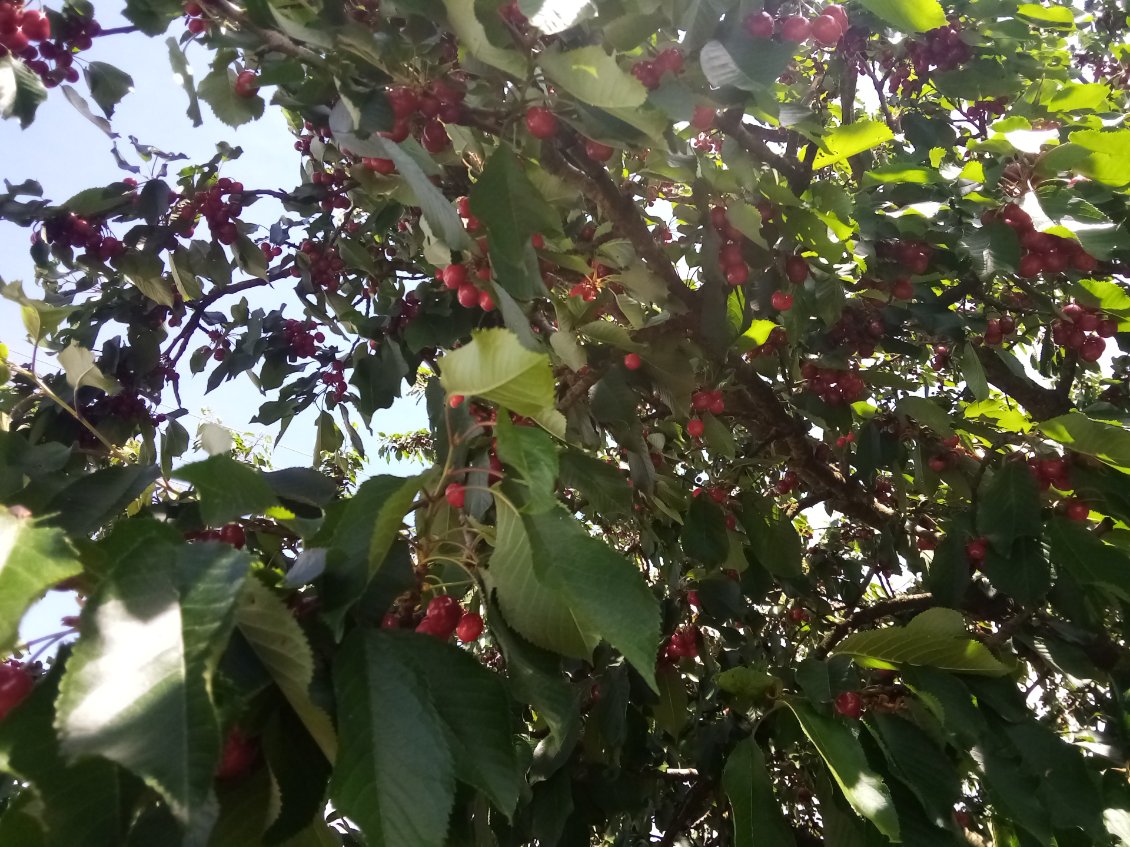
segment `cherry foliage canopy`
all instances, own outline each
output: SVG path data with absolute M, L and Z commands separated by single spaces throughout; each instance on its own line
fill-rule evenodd
M 104 31 L 85 0 L 42 11 L 0 0 L 0 113 L 27 126 L 45 97 L 64 97 L 113 138 L 123 178 L 60 202 L 30 179 L 0 192 L 0 217 L 31 232 L 34 281 L 1 283 L 37 351 L 31 361 L 5 351 L 0 396 L 0 656 L 0 843 L 30 847 L 329 845 L 400 847 L 631 844 L 749 847 L 1129 845 L 1130 401 L 1127 390 L 1130 132 L 1125 126 L 1129 26 L 1118 4 L 958 0 L 851 0 L 845 7 L 734 0 L 126 0 L 126 26 Z M 96 39 L 164 38 L 196 125 L 206 108 L 233 129 L 280 109 L 302 168 L 270 185 L 243 185 L 226 175 L 239 133 L 203 163 L 117 137 L 111 121 L 131 77 L 82 55 Z M 262 395 L 253 422 L 283 431 L 298 414 L 316 419 L 315 467 L 274 469 L 206 428 L 194 444 L 180 393 L 189 381 L 210 391 L 231 379 Z M 426 406 L 430 427 L 381 445 L 428 468 L 415 476 L 372 475 L 360 431 L 406 395 Z M 76 591 L 84 603 L 53 662 L 17 641 L 20 618 L 49 589 Z

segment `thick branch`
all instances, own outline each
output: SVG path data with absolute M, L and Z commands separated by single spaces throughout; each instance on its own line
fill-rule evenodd
M 605 169 L 588 158 L 583 152 L 578 150 L 574 158 L 575 166 L 568 163 L 552 143 L 543 144 L 541 162 L 548 170 L 576 187 L 587 197 L 594 201 L 603 214 L 611 221 L 616 229 L 631 242 L 637 254 L 664 282 L 670 294 L 688 308 L 696 303 L 694 292 L 689 289 L 668 257 L 657 243 L 634 202 L 615 185 Z
M 785 177 L 791 185 L 800 180 L 802 173 L 798 163 L 790 160 L 772 150 L 764 140 L 760 137 L 747 125 L 742 122 L 743 109 L 735 108 L 718 115 L 714 124 L 733 139 L 748 153 L 756 159 L 774 168 Z
M 1067 413 L 1072 406 L 1068 397 L 1055 390 L 1040 385 L 1031 379 L 1013 371 L 990 348 L 976 347 L 977 356 L 985 371 L 988 381 L 1022 405 L 1036 421 L 1042 421 Z

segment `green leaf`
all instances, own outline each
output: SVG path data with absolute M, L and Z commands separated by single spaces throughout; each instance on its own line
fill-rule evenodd
M 647 98 L 647 90 L 635 77 L 622 69 L 614 59 L 597 46 L 590 46 L 563 52 L 544 52 L 539 58 L 539 62 L 546 75 L 567 92 L 583 102 L 593 106 L 608 108 L 630 108 L 642 106 Z
M 162 543 L 137 544 L 123 556 L 82 611 L 81 637 L 66 668 L 58 699 L 56 724 L 63 753 L 72 760 L 85 756 L 102 756 L 132 771 L 163 796 L 174 816 L 186 823 L 206 814 L 214 769 L 220 749 L 220 726 L 211 698 L 212 677 L 220 652 L 231 634 L 236 599 L 249 568 L 249 555 L 224 544 L 211 542 L 177 545 Z
M 449 23 L 459 42 L 475 58 L 520 79 L 525 78 L 527 73 L 526 62 L 522 55 L 515 51 L 498 47 L 491 43 L 483 25 L 476 16 L 476 4 L 465 0 L 444 0 Z
M 218 454 L 203 461 L 187 465 L 175 471 L 174 477 L 192 483 L 199 495 L 201 518 L 207 526 L 217 526 L 231 519 L 246 515 L 260 514 L 277 503 L 274 493 L 260 472 L 224 454 Z
M 259 118 L 264 114 L 265 101 L 257 94 L 247 97 L 239 96 L 235 90 L 236 73 L 227 67 L 214 69 L 201 80 L 197 89 L 199 97 L 208 103 L 216 117 L 225 124 L 234 128 Z
M 783 817 L 780 802 L 774 794 L 764 755 L 754 738 L 750 737 L 739 743 L 729 755 L 722 774 L 722 784 L 732 811 L 734 847 L 794 847 L 795 841 L 792 832 Z
M 1073 412 L 1042 422 L 1037 426 L 1043 434 L 1077 452 L 1093 456 L 1118 467 L 1130 468 L 1130 433 L 1124 427 L 1094 420 L 1079 412 Z
M 865 725 L 878 741 L 890 765 L 891 772 L 911 789 L 934 824 L 943 827 L 948 826 L 954 806 L 961 797 L 961 777 L 952 762 L 924 730 L 909 720 L 889 713 L 875 712 L 868 719 Z
M 542 430 L 527 426 L 515 426 L 509 419 L 508 413 L 503 412 L 498 417 L 495 429 L 498 456 L 501 461 L 516 471 L 528 487 L 532 502 L 535 506 L 546 507 L 554 502 L 554 494 L 559 468 L 557 452 L 551 437 Z
M 483 792 L 499 810 L 511 817 L 524 784 L 514 744 L 514 728 L 510 717 L 511 706 L 502 678 L 488 670 L 470 653 L 428 636 L 394 631 L 383 635 L 391 640 L 405 665 L 417 669 L 428 688 L 432 702 L 445 726 L 457 778 Z
M 344 642 L 335 660 L 334 673 L 339 732 L 350 741 L 341 747 L 332 778 L 330 791 L 334 804 L 359 827 L 371 844 L 422 847 L 444 847 L 455 790 L 455 764 L 445 736 L 445 726 L 418 671 L 388 634 L 357 629 Z
M 314 658 L 306 638 L 292 612 L 280 598 L 257 579 L 251 579 L 246 582 L 235 613 L 236 625 L 323 753 L 330 762 L 334 761 L 337 750 L 337 738 L 329 715 L 311 700 L 309 689 L 314 673 Z
M 520 514 L 506 500 L 498 499 L 497 504 L 497 530 L 494 551 L 484 578 L 487 584 L 496 594 L 499 605 L 507 621 L 524 637 L 537 646 L 563 655 L 589 659 L 600 637 L 583 629 L 572 613 L 565 597 L 535 570 L 531 543 Z
M 0 819 L 0 843 L 14 847 L 79 847 L 122 844 L 124 837 L 120 804 L 128 802 L 129 792 L 123 790 L 123 774 L 115 765 L 103 759 L 91 758 L 68 765 L 61 756 L 54 728 L 56 696 L 65 661 L 60 661 L 36 685 L 29 697 L 0 723 L 0 772 L 31 783 L 33 787 L 23 796 L 34 801 L 24 805 L 28 824 L 37 821 L 48 837 L 41 841 L 27 840 L 23 831 L 18 839 L 9 828 L 16 801 L 8 794 L 6 807 Z
M 584 496 L 592 509 L 606 517 L 632 514 L 632 491 L 624 474 L 614 466 L 574 449 L 567 449 L 559 457 L 561 482 L 565 487 L 577 490 Z
M 871 821 L 878 830 L 893 841 L 899 841 L 899 823 L 891 796 L 882 778 L 870 768 L 859 742 L 845 724 L 817 713 L 805 703 L 787 698 L 786 703 L 796 716 L 805 733 L 817 749 L 844 795 L 856 812 Z
M 734 31 L 722 41 L 713 40 L 706 43 L 700 51 L 700 62 L 703 72 L 712 87 L 734 86 L 749 91 L 760 91 L 772 88 L 795 53 L 794 45 L 780 42 L 749 38 L 744 32 Z
M 1007 555 L 1016 539 L 1023 537 L 1038 537 L 1042 530 L 1042 510 L 1039 493 L 1034 479 L 1027 465 L 1020 462 L 1006 462 L 1003 467 L 994 473 L 984 485 L 978 504 L 977 527 L 987 537 L 995 548 Z
M 749 536 L 751 548 L 759 563 L 773 575 L 784 578 L 799 577 L 802 573 L 802 542 L 791 520 L 771 500 L 746 492 L 741 495 L 741 509 L 737 517 Z
M 934 401 L 925 397 L 909 395 L 899 399 L 896 405 L 896 411 L 901 414 L 914 419 L 919 423 L 928 426 L 937 434 L 941 436 L 953 436 L 953 430 L 949 415 Z
M 156 466 L 129 464 L 105 468 L 88 475 L 82 476 L 55 494 L 41 511 L 48 515 L 46 522 L 59 527 L 76 536 L 92 535 L 117 516 L 147 489 L 160 474 Z
M 1102 130 L 1089 129 L 1073 131 L 1069 136 L 1070 143 L 1086 152 L 1086 157 L 1074 163 L 1075 169 L 1096 181 L 1115 188 L 1120 188 L 1130 183 L 1130 130 L 1126 129 Z
M 652 708 L 652 715 L 657 725 L 674 738 L 678 738 L 689 719 L 688 698 L 681 674 L 675 667 L 665 666 L 656 671 L 656 679 L 658 687 L 659 701 Z
M 508 146 L 502 145 L 491 157 L 470 194 L 471 210 L 487 228 L 489 235 L 489 247 L 493 273 L 499 284 L 514 297 L 520 300 L 528 300 L 544 294 L 545 290 L 531 238 L 536 233 L 546 234 L 560 232 L 560 222 L 557 214 L 526 175 L 521 163 Z
M 1130 558 L 1121 550 L 1104 542 L 1092 532 L 1072 521 L 1056 516 L 1048 522 L 1048 533 L 1050 544 L 1050 555 L 1057 568 L 1065 570 L 1080 583 L 1096 587 L 1114 594 L 1126 602 L 1130 602 Z
M 1016 539 L 1009 553 L 1002 553 L 995 547 L 991 547 L 981 569 L 997 589 L 1008 594 L 1027 606 L 1037 605 L 1047 593 L 1051 586 L 1051 571 L 1040 540 L 1032 537 L 1021 537 Z
M 984 367 L 980 360 L 977 348 L 972 344 L 965 344 L 962 351 L 961 364 L 962 372 L 969 390 L 978 401 L 989 399 L 990 391 Z
M 90 62 L 83 71 L 92 97 L 108 118 L 112 117 L 116 106 L 133 87 L 134 81 L 130 75 L 112 65 L 102 62 Z
M 21 61 L 17 61 L 9 54 L 0 59 L 0 118 L 7 119 L 14 116 L 19 119 L 21 127 L 25 128 L 31 124 L 38 106 L 46 99 L 47 91 L 39 76 L 32 71 Z
M 924 32 L 946 26 L 947 21 L 943 7 L 937 0 L 862 0 L 862 5 L 878 17 L 896 29 L 905 32 Z
M 726 530 L 725 515 L 721 507 L 712 500 L 706 493 L 702 492 L 698 497 L 692 497 L 681 535 L 681 542 L 684 553 L 689 557 L 706 566 L 719 565 L 726 560 L 729 549 L 729 542 Z
M 523 516 L 533 554 L 533 569 L 545 584 L 554 588 L 563 595 L 574 618 L 583 630 L 606 640 L 623 654 L 654 691 L 657 687 L 655 680 L 655 660 L 660 641 L 659 606 L 640 571 L 606 543 L 590 536 L 584 527 L 559 507 L 551 512 Z
M 4 509 L 0 514 L 0 655 L 10 655 L 18 637 L 20 623 L 26 610 L 52 586 L 81 572 L 82 567 L 62 530 L 36 526 L 30 519 L 18 518 Z
M 470 343 L 445 355 L 441 361 L 441 381 L 447 393 L 487 399 L 524 416 L 532 418 L 552 433 L 564 436 L 565 419 L 555 408 L 555 385 L 548 355 L 526 349 L 514 333 L 498 327 L 475 332 Z
M 1064 112 L 1099 109 L 1106 103 L 1111 91 L 1109 85 L 1097 83 L 1068 83 L 1049 92 L 1040 98 L 1040 104 L 1046 107 L 1049 111 Z
M 821 139 L 823 147 L 816 155 L 813 166 L 817 169 L 841 162 L 892 139 L 895 133 L 882 121 L 861 120 L 850 124 L 838 126 L 827 133 Z
M 965 673 L 995 676 L 1009 673 L 1009 668 L 994 657 L 984 645 L 970 638 L 965 628 L 961 614 L 951 609 L 933 608 L 919 614 L 907 626 L 895 626 L 851 634 L 835 648 L 835 653 L 849 655 L 862 664 L 901 665 L 923 666 Z
M 1018 6 L 1018 13 L 1023 17 L 1034 22 L 1039 26 L 1045 26 L 1060 29 L 1074 29 L 1074 14 L 1071 8 L 1067 6 L 1051 5 L 1046 6 L 1038 3 L 1023 3 Z
M 65 371 L 67 384 L 76 390 L 84 386 L 91 386 L 113 394 L 119 390 L 119 385 L 115 380 L 104 375 L 95 363 L 95 358 L 93 352 L 73 342 L 58 354 L 58 361 Z

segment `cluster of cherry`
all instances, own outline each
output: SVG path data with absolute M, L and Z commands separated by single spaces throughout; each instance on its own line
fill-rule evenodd
M 286 319 L 283 328 L 283 336 L 293 356 L 297 357 L 310 358 L 314 357 L 316 353 L 316 345 L 325 342 L 325 336 L 323 332 L 317 329 L 317 324 L 311 320 L 300 321 L 295 319 Z
M 797 14 L 776 18 L 767 11 L 752 12 L 743 19 L 743 26 L 748 34 L 755 38 L 769 39 L 775 34 L 783 41 L 800 44 L 812 38 L 820 46 L 830 48 L 837 45 L 849 27 L 846 11 L 839 5 L 828 5 L 818 14 L 810 19 Z
M 677 47 L 669 47 L 660 51 L 654 58 L 641 60 L 633 64 L 631 72 L 647 89 L 654 90 L 661 85 L 663 76 L 669 73 L 675 75 L 681 74 L 684 69 L 684 57 L 682 51 Z
M 1060 310 L 1062 316 L 1051 323 L 1052 338 L 1055 343 L 1076 352 L 1084 362 L 1097 362 L 1106 350 L 1106 339 L 1111 337 L 1118 331 L 1118 322 L 1111 318 L 1102 318 L 1097 309 L 1070 302 Z
M 227 544 L 237 549 L 242 549 L 246 544 L 246 533 L 243 527 L 237 523 L 229 523 L 218 529 L 209 529 L 194 531 L 184 534 L 187 541 L 216 541 Z
M 300 244 L 299 251 L 306 259 L 313 285 L 332 293 L 338 290 L 346 264 L 339 255 L 336 247 L 306 239 Z M 302 275 L 302 266 L 297 260 L 290 270 L 291 276 L 298 277 Z
M 831 349 L 868 358 L 874 355 L 877 344 L 884 334 L 884 324 L 877 314 L 870 313 L 871 305 L 869 301 L 861 298 L 860 302 L 847 304 L 836 323 L 827 330 L 825 336 Z
M 1086 252 L 1079 242 L 1035 230 L 1031 216 L 1016 203 L 1009 203 L 999 209 L 986 210 L 981 217 L 983 225 L 998 220 L 1013 229 L 1016 233 L 1024 252 L 1017 266 L 1017 272 L 1022 278 L 1033 278 L 1042 273 L 1061 273 L 1071 268 L 1082 273 L 1093 273 L 1098 267 L 1098 260 Z
M 380 134 L 397 143 L 404 141 L 413 132 L 428 153 L 437 154 L 448 148 L 451 142 L 444 125 L 448 123 L 457 124 L 463 122 L 465 91 L 442 80 L 433 80 L 420 90 L 401 85 L 389 87 L 387 94 L 394 120 L 391 130 Z
M 473 308 L 477 306 L 484 311 L 492 311 L 496 305 L 490 293 L 477 287 L 469 278 L 467 267 L 462 264 L 451 264 L 437 271 L 437 276 L 442 282 L 445 288 L 455 291 L 457 301 L 466 308 Z M 489 266 L 483 266 L 475 273 L 480 279 L 484 278 L 483 274 L 485 268 L 485 279 L 489 279 L 490 275 Z
M 189 238 L 194 234 L 198 214 L 207 222 L 212 237 L 222 244 L 230 245 L 235 242 L 239 234 L 237 222 L 243 210 L 243 195 L 244 187 L 242 183 L 223 177 L 208 187 L 187 198 L 183 198 L 176 206 L 170 222 L 173 227 L 178 228 L 180 237 Z
M 464 611 L 455 598 L 447 595 L 438 595 L 428 605 L 423 618 L 417 625 L 414 631 L 434 636 L 446 642 L 454 633 L 464 643 L 474 642 L 481 636 L 484 627 L 482 617 L 476 613 Z M 386 628 L 399 628 L 400 620 L 396 615 L 389 613 L 381 624 Z
M 951 71 L 969 60 L 971 52 L 955 22 L 946 26 L 937 28 L 926 33 L 924 40 L 911 40 L 907 42 L 901 56 L 896 57 L 894 50 L 882 56 L 879 63 L 890 73 L 887 82 L 889 92 L 899 92 L 904 96 L 913 96 L 921 90 L 930 77 L 931 71 Z
M 659 660 L 660 664 L 672 665 L 682 658 L 696 658 L 699 654 L 698 642 L 700 633 L 698 627 L 693 625 L 686 625 L 676 630 L 667 640 L 664 646 Z
M 856 370 L 844 370 L 821 367 L 812 362 L 806 362 L 800 370 L 806 382 L 806 387 L 829 405 L 843 405 L 853 403 L 863 399 L 866 395 L 866 383 Z
M 44 222 L 43 235 L 47 242 L 56 247 L 68 247 L 83 248 L 88 258 L 106 261 L 118 258 L 125 253 L 125 245 L 116 237 L 104 233 L 102 221 L 95 217 L 85 217 L 68 212 L 48 219 Z
M 11 0 L 0 0 L 0 58 L 11 55 L 23 60 L 29 69 L 37 75 L 48 89 L 65 82 L 76 83 L 81 75 L 73 65 L 75 53 L 91 48 L 93 39 L 103 28 L 93 17 L 86 17 L 68 5 L 61 14 L 61 21 L 53 41 L 51 20 L 43 11 L 24 8 L 24 3 Z

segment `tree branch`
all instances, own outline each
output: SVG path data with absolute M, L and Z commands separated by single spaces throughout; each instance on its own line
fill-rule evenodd
M 765 141 L 755 133 L 755 129 L 743 123 L 744 109 L 735 108 L 719 114 L 715 121 L 715 126 L 733 138 L 748 153 L 756 159 L 774 168 L 785 177 L 791 185 L 802 177 L 799 165 L 772 150 Z
M 988 381 L 1022 405 L 1036 421 L 1042 421 L 1067 413 L 1072 405 L 1068 397 L 1064 396 L 1058 391 L 1040 385 L 1026 376 L 1013 372 L 993 350 L 978 345 L 975 349 L 978 358 L 984 368 Z

